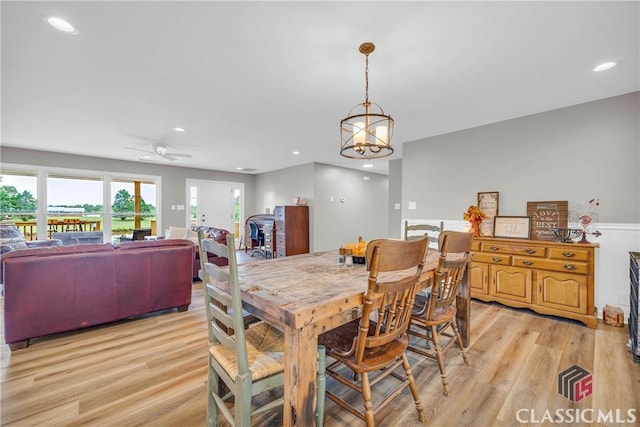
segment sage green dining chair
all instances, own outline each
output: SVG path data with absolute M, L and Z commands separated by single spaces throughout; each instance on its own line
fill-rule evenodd
M 230 425 L 249 427 L 253 416 L 283 405 L 283 396 L 264 403 L 262 399 L 261 404 L 255 403 L 253 397 L 263 392 L 283 387 L 284 383 L 284 336 L 282 332 L 265 322 L 257 322 L 246 328 L 243 314 L 233 233 L 227 234 L 226 245 L 218 243 L 214 239 L 204 238 L 203 233 L 199 231 L 199 250 L 228 258 L 228 267 L 222 267 L 205 261 L 202 265 L 203 290 L 209 337 L 207 393 L 208 397 L 207 412 L 207 426 L 214 426 L 218 424 L 219 413 Z M 325 350 L 318 346 L 318 376 L 316 421 L 318 425 L 323 425 L 325 385 Z M 226 404 L 232 400 L 233 404 L 231 408 Z M 201 260 L 207 260 L 206 256 L 201 256 Z
M 444 229 L 444 222 L 441 220 L 439 225 L 427 224 L 410 224 L 409 221 L 405 221 L 404 234 L 404 240 L 410 240 L 419 238 L 423 236 L 427 236 L 429 241 L 429 246 L 435 248 L 438 246 L 438 241 L 439 235 Z

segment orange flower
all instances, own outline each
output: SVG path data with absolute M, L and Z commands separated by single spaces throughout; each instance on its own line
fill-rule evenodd
M 467 221 L 474 222 L 482 222 L 482 220 L 486 218 L 486 214 L 476 206 L 475 205 L 471 205 L 464 213 L 463 215 L 463 219 Z

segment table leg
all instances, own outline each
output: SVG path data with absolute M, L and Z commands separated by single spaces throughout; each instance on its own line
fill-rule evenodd
M 310 326 L 299 329 L 285 329 L 285 364 L 283 426 L 312 426 L 316 425 L 315 408 L 316 403 L 317 341 L 317 335 L 314 327 Z
M 470 302 L 470 287 L 468 282 L 469 272 L 469 268 L 467 265 L 467 270 L 464 275 L 459 286 L 456 298 L 456 307 L 457 311 L 456 315 L 457 323 L 464 347 L 468 347 L 470 342 L 470 319 L 471 315 L 470 310 L 471 305 Z

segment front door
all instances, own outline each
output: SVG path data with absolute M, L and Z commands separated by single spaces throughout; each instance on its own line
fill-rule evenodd
M 207 181 L 201 181 L 198 204 L 197 223 L 201 225 L 212 227 L 221 228 L 233 233 L 235 230 L 235 220 L 234 216 L 235 206 L 235 187 L 232 183 Z

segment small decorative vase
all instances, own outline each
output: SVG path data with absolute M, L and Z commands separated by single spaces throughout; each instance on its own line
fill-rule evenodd
M 473 231 L 475 237 L 478 237 L 479 235 L 479 227 L 480 221 L 471 221 L 471 223 Z

